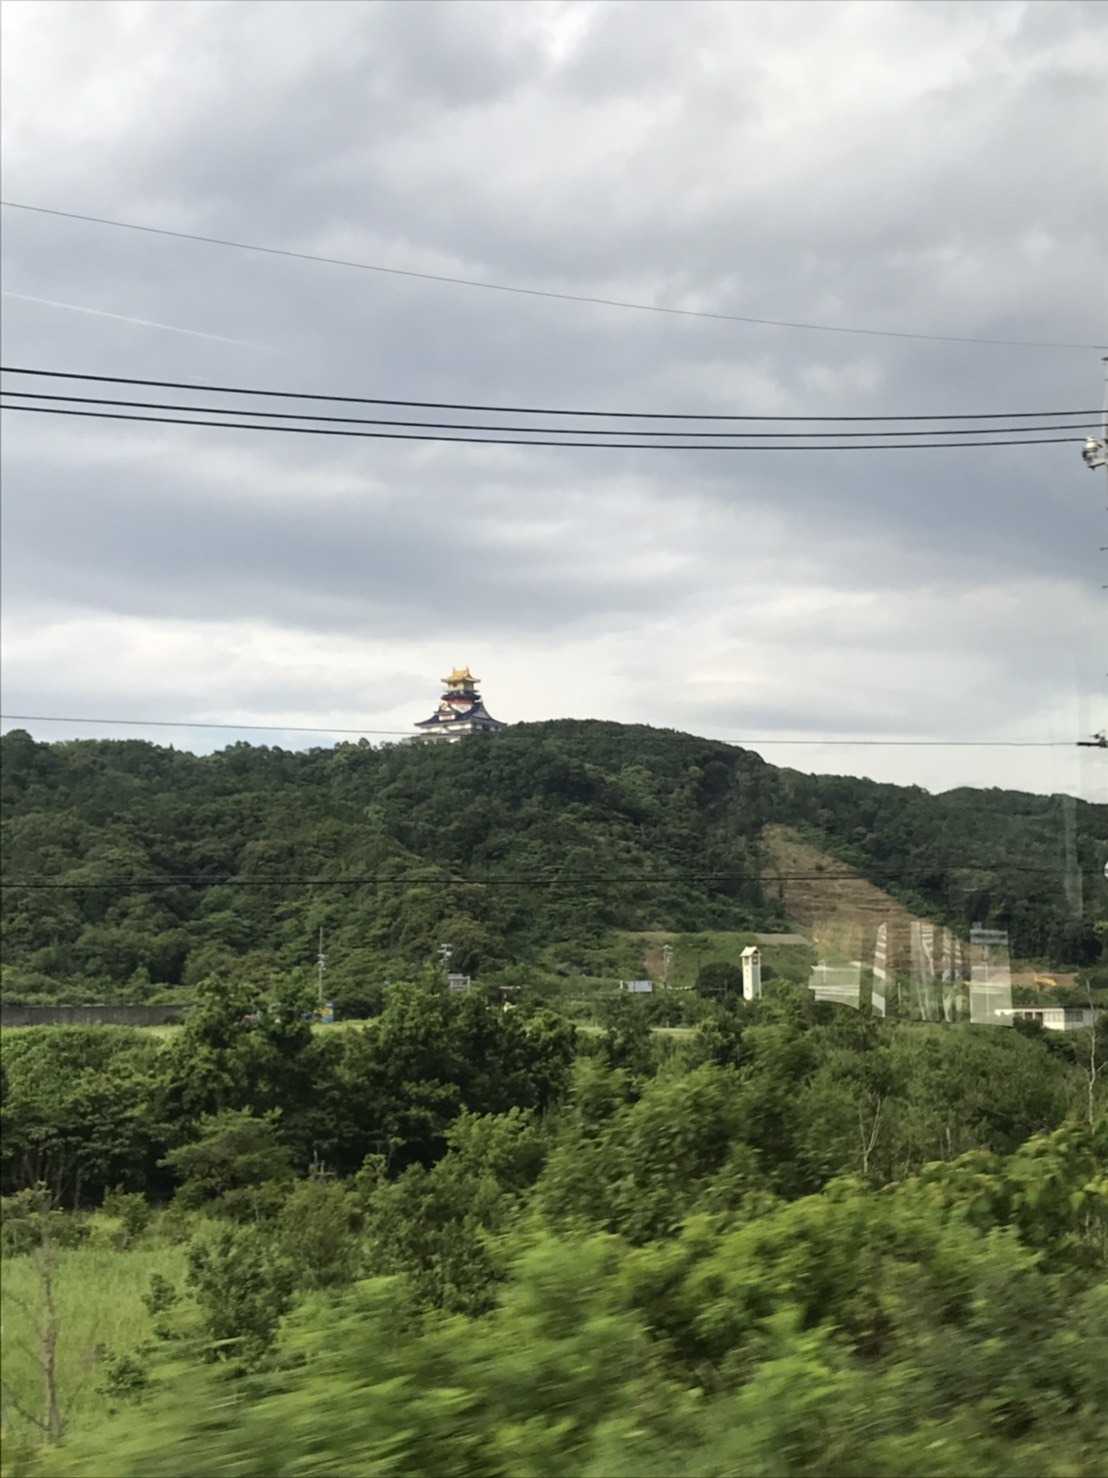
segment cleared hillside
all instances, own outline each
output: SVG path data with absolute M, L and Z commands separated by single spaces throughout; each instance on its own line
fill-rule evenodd
M 934 916 L 911 911 L 885 891 L 859 876 L 855 869 L 800 839 L 792 828 L 778 824 L 767 826 L 763 833 L 765 868 L 763 880 L 767 893 L 772 892 L 780 875 L 785 914 L 809 937 L 819 956 L 872 961 L 878 928 L 886 925 L 888 967 L 907 972 L 911 966 L 911 924 L 936 922 Z M 1011 959 L 1012 983 L 1032 988 L 1043 979 L 1043 968 L 1028 960 Z M 1048 978 L 1058 987 L 1072 987 L 1076 980 L 1075 972 L 1055 969 Z M 968 943 L 968 930 L 956 931 L 964 943 Z

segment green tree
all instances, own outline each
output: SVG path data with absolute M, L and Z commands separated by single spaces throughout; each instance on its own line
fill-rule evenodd
M 723 999 L 733 997 L 741 1000 L 743 993 L 743 976 L 741 967 L 725 961 L 709 961 L 701 966 L 697 975 L 696 988 L 698 993 L 704 996 Z
M 521 1214 L 526 1196 L 541 1170 L 546 1148 L 542 1131 L 531 1114 L 514 1110 L 505 1115 L 462 1115 L 448 1132 L 448 1153 L 430 1170 L 413 1165 L 395 1182 L 375 1185 L 368 1199 L 366 1257 L 371 1273 L 405 1275 L 419 1304 L 477 1316 L 493 1306 L 505 1273 L 504 1260 L 493 1250 L 493 1235 L 506 1231 Z
M 163 1160 L 179 1180 L 178 1199 L 184 1207 L 196 1207 L 212 1202 L 253 1204 L 249 1196 L 234 1197 L 234 1193 L 253 1190 L 268 1183 L 285 1184 L 292 1178 L 291 1156 L 278 1137 L 279 1116 L 275 1111 L 260 1117 L 243 1111 L 231 1110 L 201 1118 L 197 1138 L 170 1151 Z
M 290 1308 L 296 1280 L 293 1268 L 276 1254 L 272 1242 L 252 1227 L 227 1227 L 210 1243 L 193 1244 L 188 1250 L 187 1282 L 200 1308 L 205 1339 L 204 1358 L 209 1361 L 229 1362 L 243 1371 L 258 1366 L 273 1347 L 281 1321 Z
M 277 1241 L 284 1258 L 293 1267 L 300 1286 L 312 1289 L 341 1286 L 352 1281 L 357 1272 L 361 1256 L 360 1232 L 364 1218 L 354 1194 L 341 1183 L 313 1178 L 298 1183 L 282 1206 L 276 1222 Z

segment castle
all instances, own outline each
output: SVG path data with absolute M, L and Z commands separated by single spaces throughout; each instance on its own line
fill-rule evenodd
M 454 741 L 468 734 L 479 732 L 496 732 L 508 726 L 493 718 L 486 710 L 476 685 L 478 681 L 467 668 L 461 669 L 455 668 L 450 675 L 442 680 L 444 690 L 437 709 L 430 718 L 416 724 L 419 733 L 413 737 L 417 740 Z

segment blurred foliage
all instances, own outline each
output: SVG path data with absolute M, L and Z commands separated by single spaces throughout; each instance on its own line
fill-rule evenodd
M 981 1167 L 960 1161 L 949 1167 L 940 1196 L 928 1175 L 877 1193 L 848 1178 L 800 1201 L 752 1207 L 737 1219 L 704 1212 L 690 1217 L 679 1234 L 631 1250 L 620 1237 L 585 1231 L 563 1239 L 536 1225 L 512 1261 L 497 1302 L 479 1317 L 415 1310 L 398 1282 L 374 1278 L 327 1304 L 305 1305 L 290 1321 L 278 1366 L 243 1383 L 195 1367 L 157 1372 L 140 1414 L 126 1407 L 80 1444 L 39 1455 L 34 1471 L 47 1475 L 177 1478 L 184 1473 L 297 1476 L 358 1473 L 495 1478 L 564 1475 L 814 1475 L 894 1472 L 932 1478 L 1097 1473 L 1108 1439 L 1108 1287 L 1103 1239 L 1053 1195 L 1032 1232 L 1001 1194 L 984 1213 L 974 1189 Z M 1104 1167 L 1108 1138 L 1072 1127 L 1028 1144 L 1015 1166 L 994 1165 L 989 1172 L 1018 1199 L 1036 1177 L 1075 1185 Z M 1086 1256 L 1057 1264 L 1036 1242 L 1047 1228 L 1085 1243 Z M 1095 1212 L 1102 1230 L 1108 1191 L 1102 1183 Z
M 1092 1033 L 1075 1034 L 1064 1053 L 1044 1038 L 1000 1029 L 908 1027 L 813 1003 L 806 991 L 777 982 L 758 1003 L 718 1002 L 695 1034 L 678 1040 L 650 1034 L 644 1001 L 616 1000 L 607 1032 L 576 1044 L 567 1022 L 544 1011 L 511 1010 L 431 984 L 395 987 L 378 1023 L 318 1039 L 285 1021 L 243 1023 L 235 997 L 205 986 L 203 1010 L 150 1061 L 138 1117 L 173 1145 L 150 1155 L 148 1186 L 98 1188 L 94 1210 L 57 1211 L 51 1189 L 16 1190 L 4 1203 L 6 1285 L 31 1298 L 42 1229 L 56 1249 L 56 1287 L 71 1290 L 87 1244 L 54 1230 L 112 1224 L 124 1229 L 94 1254 L 148 1269 L 112 1346 L 91 1334 L 99 1288 L 84 1278 L 86 1314 L 58 1321 L 64 1441 L 48 1444 L 8 1401 L 4 1478 L 183 1478 L 183 1474 L 296 1475 L 657 1475 L 1018 1475 L 1091 1475 L 1108 1443 L 1108 1124 L 1101 1084 L 1088 1100 Z M 78 1061 L 80 1040 L 109 1079 L 115 1056 L 102 1031 L 53 1030 L 9 1063 L 15 1173 L 25 1137 L 52 1123 L 58 1065 Z M 43 1144 L 84 1166 L 115 1120 Z M 34 1361 L 19 1369 L 12 1399 L 34 1411 L 43 1383 Z M 161 1246 L 178 1259 L 176 1275 L 149 1260 Z M 132 1033 L 116 1033 L 117 1053 L 131 1067 Z

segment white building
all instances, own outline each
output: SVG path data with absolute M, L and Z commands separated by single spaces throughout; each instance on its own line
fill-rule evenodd
M 748 1001 L 761 998 L 762 992 L 760 951 L 755 946 L 747 946 L 742 952 L 743 992 L 744 1000 Z
M 1021 1019 L 1040 1022 L 1044 1029 L 1056 1031 L 1072 1031 L 1094 1027 L 1097 1013 L 1092 1007 L 1052 1006 L 1041 1007 L 1017 1006 L 997 1009 L 996 1015 L 1010 1020 Z

